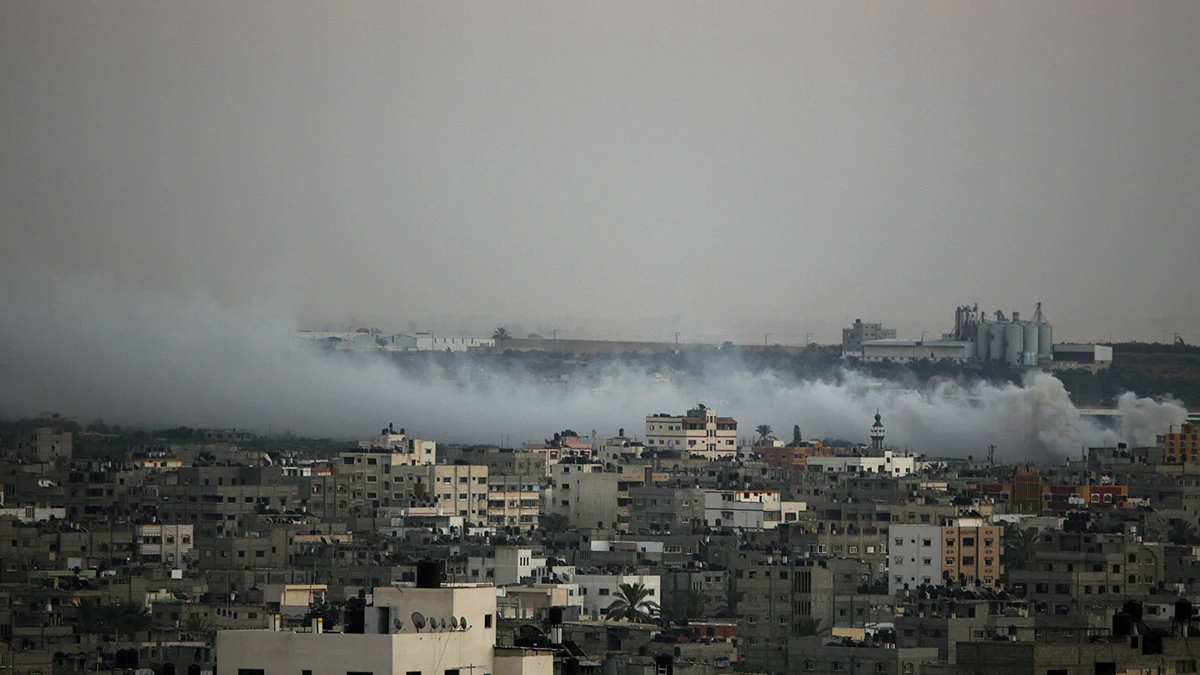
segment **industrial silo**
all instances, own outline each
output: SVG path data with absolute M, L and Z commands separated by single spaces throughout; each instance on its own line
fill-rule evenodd
M 1003 353 L 1003 357 L 1006 362 L 1012 365 L 1021 365 L 1021 361 L 1024 344 L 1024 329 L 1022 323 L 1013 321 L 1005 325 L 1005 349 Z
M 1039 335 L 1037 352 L 1040 360 L 1053 360 L 1053 332 L 1051 324 L 1046 322 L 1039 325 Z
M 1033 322 L 1025 322 L 1023 325 L 1024 330 L 1022 363 L 1025 365 L 1036 365 L 1038 356 L 1040 324 Z
M 1009 324 L 1006 322 L 1002 323 L 998 322 L 990 324 L 990 330 L 991 338 L 989 348 L 989 356 L 991 360 L 1003 360 L 1006 354 L 1005 347 L 1005 329 Z
M 990 331 L 990 323 L 985 320 L 981 320 L 977 326 L 976 341 L 976 345 L 977 349 L 976 356 L 980 361 L 987 361 L 989 357 Z
M 1038 324 L 1038 337 L 1036 349 L 1039 360 L 1043 360 L 1048 361 L 1053 360 L 1053 335 L 1052 326 L 1046 321 L 1042 312 L 1041 303 L 1038 301 L 1034 318 L 1034 322 Z M 1034 350 L 1034 346 L 1027 341 L 1027 347 L 1030 351 Z

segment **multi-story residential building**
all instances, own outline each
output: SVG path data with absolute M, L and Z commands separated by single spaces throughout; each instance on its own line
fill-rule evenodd
M 607 472 L 600 463 L 583 463 L 574 461 L 558 463 L 551 466 L 551 481 L 544 500 L 545 509 L 544 514 L 560 514 L 580 527 L 610 528 L 621 531 L 628 531 L 631 520 L 631 487 L 646 483 L 647 473 L 652 481 L 659 477 L 643 467 L 621 467 L 632 469 L 628 472 Z
M 69 459 L 72 455 L 73 440 L 71 432 L 58 430 L 52 427 L 39 427 L 32 431 L 21 432 L 17 434 L 14 440 L 14 448 L 18 454 L 34 461 L 43 462 L 50 462 L 60 459 Z
M 1134 535 L 1087 532 L 1044 532 L 1039 534 L 1023 566 L 1008 570 L 1009 588 L 1017 597 L 1029 598 L 1035 612 L 1065 615 L 1086 613 L 1093 608 L 1108 609 L 1130 598 L 1138 599 L 1148 595 L 1162 579 L 1165 567 L 1163 542 L 1144 542 Z
M 704 456 L 710 459 L 731 459 L 737 456 L 737 422 L 731 417 L 719 417 L 715 410 L 702 406 L 689 410 L 685 416 L 674 416 L 663 414 L 647 416 L 645 421 L 646 427 L 646 447 L 652 450 L 671 450 Z
M 1177 432 L 1173 426 L 1167 434 L 1159 435 L 1157 439 L 1158 446 L 1164 453 L 1166 463 L 1200 463 L 1200 427 L 1195 424 L 1185 423 L 1180 426 Z
M 487 526 L 493 529 L 516 528 L 523 530 L 535 529 L 539 521 L 541 493 L 541 486 L 531 476 L 521 475 L 504 475 L 488 474 Z
M 441 509 L 445 512 L 465 517 L 469 527 L 484 528 L 488 526 L 488 467 L 479 465 L 422 465 L 393 467 L 390 477 L 392 481 L 384 481 L 375 489 L 368 483 L 364 495 L 373 507 L 377 499 L 381 502 L 388 498 L 383 490 L 390 490 L 390 504 L 397 506 L 433 506 Z
M 705 491 L 699 488 L 662 485 L 637 485 L 630 488 L 629 494 L 632 499 L 632 505 L 630 509 L 630 532 L 666 532 L 680 534 L 686 534 L 702 530 L 705 525 Z
M 758 530 L 775 528 L 781 523 L 796 522 L 805 508 L 804 502 L 783 501 L 778 490 L 707 490 L 704 494 L 704 524 L 710 527 Z
M 853 356 L 862 354 L 864 342 L 885 339 L 896 339 L 896 329 L 888 329 L 877 323 L 863 323 L 861 319 L 856 319 L 850 328 L 843 329 L 842 338 L 843 355 Z
M 300 504 L 298 487 L 295 483 L 285 480 L 279 467 L 215 466 L 182 467 L 174 473 L 175 484 L 156 486 L 161 500 L 157 509 L 162 522 L 195 525 L 195 537 L 210 537 L 239 532 L 255 517 L 264 513 L 278 513 L 297 508 Z
M 140 562 L 183 565 L 191 559 L 194 546 L 194 526 L 190 524 L 172 524 L 155 523 L 137 525 L 135 530 L 136 554 Z
M 730 598 L 730 574 L 728 570 L 705 568 L 701 569 L 672 566 L 657 569 L 662 585 L 661 611 L 664 615 L 677 621 L 684 618 L 694 621 L 699 619 L 731 615 Z
M 918 525 L 892 525 L 889 534 L 891 539 L 889 577 L 889 589 L 892 593 L 922 585 L 965 584 L 998 587 L 1003 568 L 1003 527 L 983 524 L 982 519 L 965 518 L 944 526 Z

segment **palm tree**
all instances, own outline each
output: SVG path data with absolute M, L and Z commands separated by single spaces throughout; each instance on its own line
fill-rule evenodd
M 1195 545 L 1200 544 L 1200 534 L 1194 524 L 1188 522 L 1182 519 L 1178 519 L 1170 522 L 1168 533 L 1168 539 L 1169 543 L 1183 545 Z
M 132 601 L 123 601 L 110 605 L 104 606 L 101 611 L 103 624 L 114 632 L 125 636 L 131 640 L 140 632 L 148 630 L 154 626 L 155 622 L 154 618 L 144 604 Z
M 563 514 L 552 513 L 540 518 L 539 522 L 539 526 L 545 533 L 558 533 L 565 532 L 570 529 L 571 523 L 569 518 Z
M 678 596 L 675 603 L 674 612 L 676 620 L 704 618 L 705 613 L 706 597 L 702 591 L 692 589 L 688 589 Z
M 511 335 L 506 327 L 498 327 L 494 332 L 492 338 L 497 343 L 504 343 L 511 339 Z
M 655 602 L 648 599 L 651 595 L 651 590 L 646 588 L 644 584 L 620 584 L 617 597 L 605 612 L 606 619 L 615 620 L 625 620 L 636 623 L 652 623 L 659 614 L 659 605 Z
M 759 436 L 759 442 L 765 442 L 770 439 L 773 439 L 773 431 L 771 426 L 767 424 L 761 424 L 756 427 L 756 432 Z
M 201 616 L 197 615 L 190 615 L 181 627 L 182 631 L 193 640 L 199 639 L 207 641 L 215 632 L 213 625 Z
M 1032 550 L 1037 538 L 1037 530 L 1033 528 L 1022 529 L 1015 525 L 1006 529 L 1003 539 L 1005 548 L 1004 556 L 1004 564 L 1007 569 L 1024 569 L 1028 557 Z

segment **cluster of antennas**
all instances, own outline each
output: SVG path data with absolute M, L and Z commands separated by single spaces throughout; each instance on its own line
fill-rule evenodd
M 436 630 L 459 630 L 464 631 L 470 628 L 465 617 L 456 617 L 452 616 L 448 619 L 426 618 L 421 612 L 413 612 L 411 616 L 411 620 L 415 629 L 419 632 L 427 626 L 431 631 Z M 398 631 L 402 631 L 404 627 L 404 622 L 398 618 L 393 621 L 394 628 Z

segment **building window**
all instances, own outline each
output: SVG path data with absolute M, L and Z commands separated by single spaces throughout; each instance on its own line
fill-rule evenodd
M 484 620 L 484 628 L 491 628 L 493 623 L 493 618 L 491 613 L 485 615 Z
M 265 670 L 261 669 L 238 669 L 238 675 L 265 675 Z

